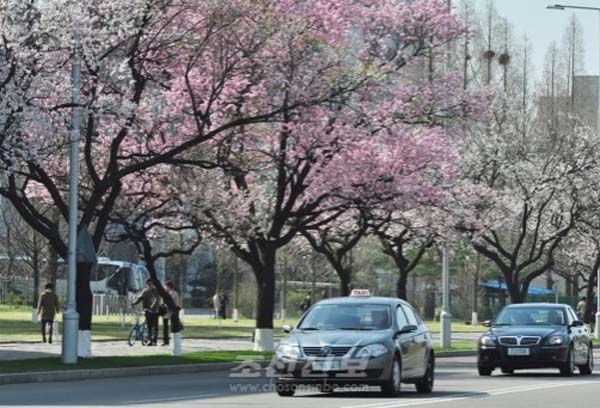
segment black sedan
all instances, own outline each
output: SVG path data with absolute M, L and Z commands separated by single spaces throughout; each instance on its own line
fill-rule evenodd
M 491 329 L 480 337 L 478 344 L 478 371 L 481 376 L 489 376 L 495 368 L 500 368 L 504 374 L 512 374 L 515 369 L 558 368 L 562 376 L 573 376 L 576 366 L 582 375 L 590 375 L 593 369 L 593 358 L 592 339 L 585 324 L 579 320 L 571 307 L 563 304 L 531 304 L 510 305 L 504 308 L 493 323 L 489 321 L 483 323 Z

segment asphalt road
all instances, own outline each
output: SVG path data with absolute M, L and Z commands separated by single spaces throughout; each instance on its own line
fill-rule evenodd
M 592 376 L 559 377 L 557 370 L 523 371 L 511 376 L 496 373 L 491 377 L 479 377 L 476 372 L 474 357 L 438 359 L 435 392 L 428 396 L 416 394 L 413 386 L 405 385 L 401 398 L 382 398 L 375 388 L 365 392 L 336 392 L 332 394 L 322 394 L 315 392 L 303 392 L 292 398 L 282 398 L 270 390 L 269 380 L 264 378 L 231 378 L 229 373 L 205 373 L 189 375 L 172 375 L 161 377 L 139 377 L 59 383 L 27 384 L 0 386 L 0 406 L 63 406 L 67 407 L 82 406 L 182 407 L 215 407 L 230 408 L 273 407 L 389 408 L 426 406 L 445 408 L 509 408 L 527 407 L 552 408 L 578 408 L 597 407 L 600 390 L 600 370 Z M 597 350 L 595 360 L 600 362 L 600 354 Z

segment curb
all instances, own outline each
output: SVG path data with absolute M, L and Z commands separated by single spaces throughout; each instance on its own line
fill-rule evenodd
M 248 341 L 252 344 L 251 337 L 191 337 L 185 337 L 186 340 L 204 340 L 227 341 L 231 340 L 236 341 Z M 0 345 L 7 344 L 39 344 L 42 342 L 39 340 L 0 340 Z M 91 343 L 123 342 L 127 342 L 126 337 L 121 339 L 93 339 Z M 60 338 L 54 342 L 60 345 Z M 281 337 L 274 336 L 275 340 L 276 339 Z
M 233 363 L 212 363 L 135 367 L 94 369 L 54 371 L 23 373 L 0 374 L 0 385 L 31 383 L 62 382 L 70 382 L 87 380 L 92 379 L 100 379 L 139 376 L 169 375 L 190 373 L 211 372 L 228 371 L 236 367 L 239 367 L 242 362 L 237 362 Z M 477 353 L 473 351 L 458 351 L 456 352 L 444 352 L 436 354 L 436 358 L 444 358 L 468 356 L 473 356 Z M 257 362 L 264 368 L 269 364 L 271 360 L 258 360 Z
M 453 351 L 439 352 L 435 353 L 435 358 L 444 358 L 463 357 L 470 357 L 478 355 L 476 350 L 470 350 L 468 351 Z
M 240 366 L 241 362 L 231 363 L 221 363 L 187 364 L 157 366 L 114 368 L 75 370 L 24 373 L 0 374 L 0 385 L 31 383 L 62 382 L 81 381 L 91 379 L 100 379 L 136 376 L 170 375 L 179 374 L 206 372 L 227 371 Z M 265 366 L 269 361 L 259 360 L 258 362 L 261 366 Z
M 135 367 L 59 371 L 5 374 L 0 374 L 0 385 L 31 383 L 60 382 L 66 382 L 81 381 L 91 379 L 100 379 L 139 376 L 169 375 L 190 373 L 211 372 L 228 371 L 236 367 L 239 367 L 242 362 L 236 362 L 234 363 L 212 363 Z M 477 351 L 451 351 L 449 352 L 440 352 L 436 353 L 436 358 L 468 357 L 477 356 Z M 271 360 L 256 360 L 263 368 L 269 364 Z M 593 349 L 600 349 L 600 345 L 594 345 Z

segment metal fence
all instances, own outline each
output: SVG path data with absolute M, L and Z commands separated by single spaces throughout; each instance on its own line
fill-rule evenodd
M 0 303 L 4 304 L 11 303 L 25 305 L 31 304 L 33 301 L 33 281 L 27 279 L 9 278 L 0 278 Z

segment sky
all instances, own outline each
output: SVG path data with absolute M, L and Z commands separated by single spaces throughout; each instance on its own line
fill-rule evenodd
M 547 48 L 552 41 L 556 40 L 559 45 L 571 14 L 576 14 L 583 28 L 585 56 L 585 73 L 591 75 L 597 75 L 599 70 L 600 44 L 600 12 L 585 10 L 547 10 L 546 6 L 550 4 L 557 4 L 600 8 L 600 0 L 493 0 L 500 15 L 506 17 L 513 24 L 516 35 L 527 34 L 533 47 L 533 62 L 539 75 L 542 69 Z M 482 11 L 488 0 L 476 0 L 477 8 Z

